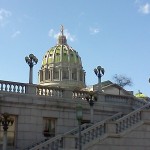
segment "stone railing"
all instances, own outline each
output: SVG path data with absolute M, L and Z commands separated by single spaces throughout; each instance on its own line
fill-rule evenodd
M 17 82 L 6 81 L 0 80 L 0 91 L 7 92 L 21 93 L 25 94 L 26 92 L 26 84 Z
M 75 100 L 76 99 L 85 100 L 86 97 L 92 94 L 97 96 L 97 101 L 99 102 L 103 102 L 117 104 L 121 105 L 119 104 L 125 105 L 132 106 L 132 108 L 136 109 L 141 107 L 147 103 L 143 100 L 136 98 L 135 98 L 132 96 L 113 95 L 108 94 L 91 92 L 87 91 L 72 91 L 69 89 L 65 89 L 57 87 L 52 87 L 44 86 L 33 84 L 23 83 L 7 81 L 0 80 L 0 92 L 18 93 L 22 94 L 26 94 L 42 96 L 53 97 L 62 98 L 66 98 Z M 103 100 L 101 100 L 101 97 L 103 97 Z
M 59 150 L 59 148 L 63 148 L 63 142 L 64 144 L 63 138 L 64 136 L 69 135 L 74 135 L 78 133 L 78 128 L 78 127 L 71 130 L 70 131 L 65 133 L 65 134 L 57 136 L 48 140 L 44 141 L 41 143 L 41 141 L 38 145 L 38 143 L 31 145 L 24 149 L 25 150 L 38 150 L 36 149 L 40 150 L 43 150 L 45 148 L 51 150 Z M 86 129 L 92 125 L 90 124 L 86 124 L 88 123 L 81 125 L 81 131 L 85 130 Z
M 112 95 L 108 94 L 106 95 L 105 96 L 105 102 L 112 103 L 125 104 L 129 105 L 132 104 L 133 97 L 129 96 L 117 95 Z
M 42 86 L 38 85 L 37 87 L 36 85 L 36 94 L 42 96 L 47 96 L 54 97 L 52 96 L 57 97 L 63 97 L 63 89 L 61 88 L 54 87 Z
M 78 138 L 74 138 L 77 137 L 78 132 L 79 128 L 77 127 L 78 128 L 74 128 L 74 129 L 69 131 L 69 132 L 64 133 L 63 135 L 59 135 L 55 137 L 43 142 L 44 143 L 39 143 L 41 144 L 34 146 L 36 145 L 31 146 L 33 145 L 30 146 L 28 146 L 33 148 L 28 148 L 28 149 L 29 150 L 42 150 L 44 149 L 55 150 L 53 149 L 57 150 L 65 148 L 63 143 L 65 143 L 64 138 L 65 137 L 68 135 L 70 135 L 74 136 L 73 138 L 75 141 L 75 146 L 77 149 L 78 145 Z M 105 132 L 104 127 L 106 122 L 111 121 L 112 121 L 121 117 L 122 115 L 122 113 L 118 113 L 114 115 L 115 116 L 110 117 L 107 119 L 92 126 L 92 124 L 85 124 L 81 125 L 81 131 L 84 133 L 81 134 L 84 135 L 82 134 L 87 132 L 83 132 L 86 131 L 93 131 L 93 129 L 99 127 L 97 126 L 101 126 L 99 128 L 99 134 L 103 134 Z M 27 147 L 26 149 L 23 150 L 27 150 Z M 83 136 L 81 137 L 83 138 Z
M 90 92 L 86 91 L 73 91 L 73 93 L 72 97 L 74 98 L 78 98 L 85 99 L 85 97 L 89 95 Z
M 50 150 L 59 150 L 59 148 L 63 148 L 63 138 L 60 134 L 60 136 L 57 136 L 46 141 L 38 145 L 33 147 L 34 148 L 27 149 L 30 150 L 41 150 L 45 149 Z
M 81 132 L 81 139 L 82 143 L 81 144 L 82 146 L 86 145 L 86 144 L 91 142 L 97 139 L 98 139 L 106 134 L 106 124 L 107 122 L 111 122 L 116 120 L 122 117 L 123 114 L 122 113 L 118 113 L 108 118 L 103 121 L 97 123 Z M 75 140 L 75 148 L 78 148 L 79 146 L 79 137 L 76 137 Z
M 150 103 L 149 103 L 144 106 L 136 110 L 125 116 L 121 118 L 115 122 L 116 128 L 116 133 L 118 133 L 122 132 L 131 127 L 142 120 L 141 113 L 141 111 L 145 109 L 149 109 L 150 107 Z
M 142 99 L 137 98 L 132 101 L 132 105 L 133 109 L 136 109 L 141 107 L 147 104 L 148 102 Z

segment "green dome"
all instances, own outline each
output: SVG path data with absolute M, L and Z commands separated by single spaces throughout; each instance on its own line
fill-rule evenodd
M 78 52 L 68 45 L 67 42 L 66 36 L 64 36 L 63 31 L 63 25 L 61 29 L 61 33 L 58 37 L 57 44 L 53 47 L 48 50 L 45 54 L 42 61 L 42 66 L 40 70 L 39 71 L 39 81 L 40 85 L 46 85 L 55 87 L 59 87 L 77 89 L 81 89 L 85 87 L 85 72 L 83 69 L 82 65 L 81 58 L 78 54 Z
M 42 62 L 42 66 L 48 65 L 50 64 L 64 62 L 64 63 L 77 64 L 81 64 L 81 59 L 77 52 L 73 49 L 67 45 L 61 45 L 59 44 L 55 46 L 48 50 L 43 58 Z

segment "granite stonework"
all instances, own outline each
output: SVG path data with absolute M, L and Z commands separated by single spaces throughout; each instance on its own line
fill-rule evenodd
M 26 89 L 25 93 L 13 92 L 1 90 L 0 95 L 1 93 L 0 102 L 0 113 L 6 112 L 16 117 L 15 134 L 15 147 L 19 149 L 23 148 L 31 144 L 44 138 L 43 133 L 43 118 L 45 117 L 56 118 L 57 121 L 55 131 L 56 135 L 64 133 L 76 127 L 77 127 L 78 123 L 76 119 L 76 107 L 78 103 L 81 103 L 83 110 L 83 120 L 90 120 L 90 107 L 87 101 L 80 97 L 73 97 L 73 91 L 69 90 L 64 90 L 64 95 L 61 95 L 61 97 L 57 96 L 38 95 L 36 91 L 36 85 L 32 85 L 26 84 Z M 115 97 L 113 97 L 100 93 L 97 100 L 94 105 L 94 122 L 102 121 L 108 117 L 113 115 L 119 112 L 126 114 L 132 111 L 132 104 L 124 101 L 118 103 L 114 101 Z M 131 97 L 126 98 L 130 101 L 134 99 Z

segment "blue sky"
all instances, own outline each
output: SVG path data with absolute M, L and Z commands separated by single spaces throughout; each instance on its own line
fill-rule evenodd
M 40 60 L 34 68 L 34 83 L 38 83 L 38 71 L 41 66 L 42 58 L 48 49 L 56 44 L 56 38 L 60 30 L 60 24 L 64 25 L 66 35 L 68 40 L 68 44 L 77 50 L 82 59 L 83 67 L 86 72 L 86 84 L 91 85 L 97 83 L 97 78 L 92 70 L 99 65 L 105 68 L 105 74 L 102 79 L 102 81 L 108 80 L 112 80 L 112 77 L 116 74 L 121 74 L 131 78 L 133 82 L 133 87 L 126 87 L 127 90 L 132 90 L 136 93 L 139 90 L 149 96 L 150 96 L 150 84 L 148 80 L 150 76 L 150 0 L 95 0 L 91 1 L 83 0 L 78 0 L 74 1 L 68 0 L 15 0 L 0 0 L 0 68 L 1 66 L 0 79 L 3 80 L 22 82 L 28 82 L 29 67 L 25 62 L 24 57 L 32 53 Z

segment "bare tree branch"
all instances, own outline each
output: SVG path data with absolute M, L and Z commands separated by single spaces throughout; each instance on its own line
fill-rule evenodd
M 132 82 L 131 78 L 127 77 L 124 75 L 119 75 L 115 74 L 113 77 L 115 83 L 122 87 L 128 86 L 132 86 L 133 83 Z

